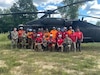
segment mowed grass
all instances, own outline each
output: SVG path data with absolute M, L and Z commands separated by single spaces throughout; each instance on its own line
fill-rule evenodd
M 0 34 L 0 75 L 100 75 L 100 43 L 83 43 L 82 46 L 82 52 L 71 52 L 67 53 L 57 52 L 35 52 L 29 49 L 10 49 L 10 40 L 7 39 L 7 35 L 9 34 Z

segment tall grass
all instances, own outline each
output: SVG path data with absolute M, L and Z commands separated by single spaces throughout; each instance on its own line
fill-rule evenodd
M 9 49 L 10 48 L 10 44 L 11 42 L 8 38 L 8 33 L 1 33 L 0 36 L 0 49 Z

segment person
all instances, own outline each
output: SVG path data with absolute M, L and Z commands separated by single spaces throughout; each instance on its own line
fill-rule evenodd
M 22 35 L 22 48 L 26 48 L 26 41 L 27 35 L 25 30 Z
M 38 28 L 38 30 L 37 34 L 40 34 L 40 36 L 42 39 L 44 34 L 43 33 L 43 29 L 42 28 Z
M 57 39 L 57 43 L 58 51 L 60 48 L 62 53 L 63 51 L 63 41 L 65 40 L 62 39 L 62 35 L 59 35 Z
M 67 32 L 68 36 L 70 36 L 71 35 L 73 30 L 72 27 L 73 26 L 70 26 L 68 31 Z
M 21 48 L 22 46 L 22 35 L 24 31 L 23 27 L 20 27 L 18 31 L 18 47 Z
M 81 50 L 81 42 L 83 42 L 83 33 L 79 30 L 81 29 L 77 28 L 76 33 L 77 38 L 76 47 L 80 52 Z
M 72 46 L 71 44 L 72 51 L 73 49 L 75 53 L 76 51 L 76 46 L 77 38 L 76 34 L 74 30 L 72 30 L 72 34 L 70 34 L 70 37 L 72 41 Z
M 52 33 L 52 38 L 55 39 L 56 39 L 57 33 L 57 31 L 55 27 L 53 27 L 53 28 L 50 32 L 51 35 Z
M 46 29 L 44 33 L 44 37 L 47 41 L 50 37 L 50 34 L 48 29 Z
M 47 51 L 47 38 L 46 40 L 45 36 L 43 36 L 43 40 L 42 47 L 44 51 Z
M 33 37 L 33 33 L 32 29 L 28 29 L 30 30 L 27 32 L 28 44 L 28 48 L 34 49 L 32 48 L 33 46 L 33 40 L 32 42 Z
M 56 39 L 54 39 L 52 34 L 50 34 L 50 38 L 48 40 L 48 49 L 51 51 L 55 51 Z
M 11 30 L 11 41 L 12 45 L 11 43 L 11 48 L 14 48 L 14 45 L 16 49 L 17 48 L 18 36 L 17 28 L 14 28 L 12 32 Z
M 56 35 L 56 39 L 57 37 L 58 39 L 60 34 L 62 37 L 62 32 L 60 28 L 56 29 L 58 30 Z
M 64 49 L 65 52 L 69 52 L 71 50 L 71 46 L 72 42 L 71 38 L 68 37 L 68 35 L 65 35 L 64 41 L 63 45 Z
M 68 35 L 67 27 L 62 28 L 65 30 L 62 32 L 62 38 L 65 39 L 66 37 L 66 35 Z
M 35 44 L 35 40 L 37 36 L 36 30 L 34 28 L 33 30 L 33 36 L 32 36 L 33 48 L 34 49 Z
M 41 34 L 37 34 L 37 36 L 35 40 L 35 45 L 34 49 L 37 51 L 43 51 L 42 46 L 43 40 L 40 35 Z

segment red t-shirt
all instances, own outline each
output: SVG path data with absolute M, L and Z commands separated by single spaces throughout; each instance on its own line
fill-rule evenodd
M 56 43 L 56 40 L 52 38 L 51 38 L 47 40 L 49 41 L 47 42 L 54 44 Z
M 68 36 L 68 32 L 66 31 L 65 31 L 61 34 L 63 34 L 63 39 L 67 38 L 66 37 L 67 34 Z
M 37 35 L 36 33 L 33 33 L 32 39 L 35 40 Z
M 48 41 L 48 46 L 51 47 L 53 45 L 51 44 L 56 44 L 56 40 L 52 38 L 49 38 Z
M 83 33 L 79 31 L 80 32 L 76 32 L 77 39 L 80 40 L 82 39 L 83 35 Z
M 63 43 L 63 39 L 62 38 L 58 38 L 57 41 L 57 42 L 58 45 L 62 45 Z
M 62 35 L 62 33 L 63 32 L 59 31 L 58 30 L 56 38 L 57 36 L 57 39 L 59 35 Z
M 37 37 L 35 41 L 37 42 L 35 43 L 42 43 L 42 38 L 41 37 Z
M 43 32 L 39 32 L 36 34 L 40 34 L 40 37 L 43 38 Z
M 23 35 L 24 30 L 19 30 L 18 33 L 18 37 L 22 37 L 22 33 Z
M 72 40 L 74 42 L 78 41 L 77 40 L 77 38 L 76 33 L 74 33 L 69 36 Z

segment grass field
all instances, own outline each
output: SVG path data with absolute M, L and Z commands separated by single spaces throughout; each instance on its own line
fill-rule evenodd
M 6 38 L 7 36 L 7 34 L 0 34 L 0 75 L 100 75 L 100 43 L 83 43 L 82 46 L 82 52 L 75 52 L 77 53 L 72 52 L 68 53 L 54 52 L 33 52 L 32 50 L 28 49 L 25 50 L 21 49 L 15 49 L 11 50 L 10 47 L 10 41 Z

